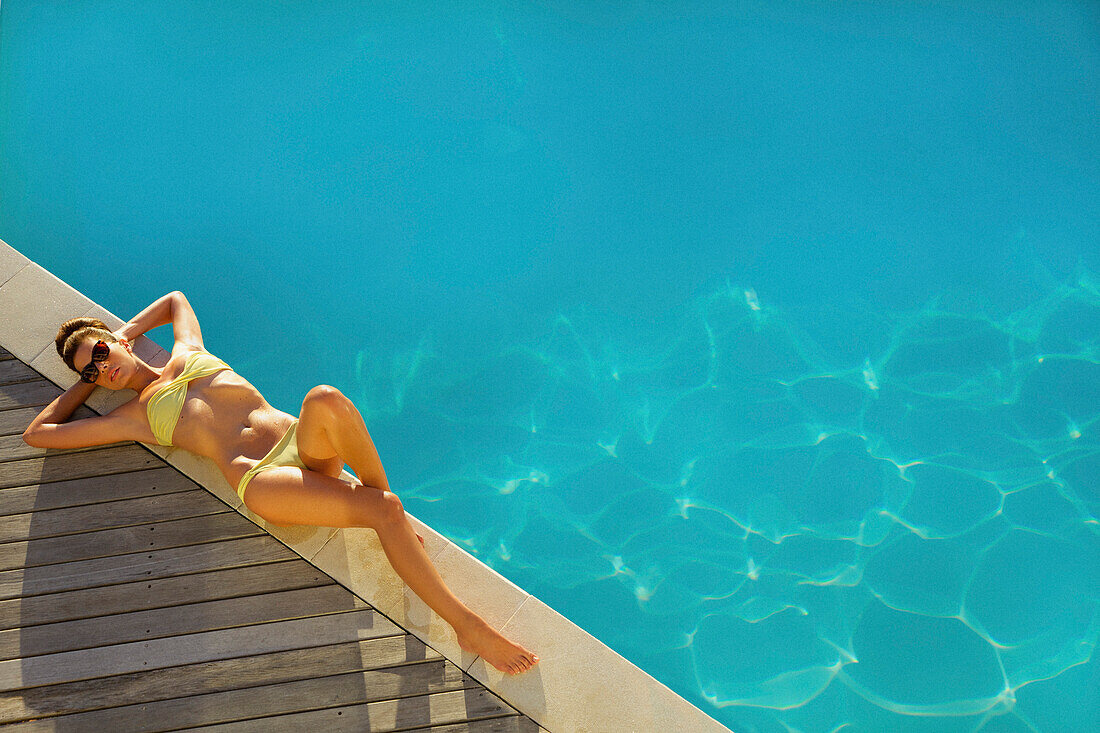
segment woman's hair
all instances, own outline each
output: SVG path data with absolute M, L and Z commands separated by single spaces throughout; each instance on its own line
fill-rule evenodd
M 73 359 L 78 348 L 85 339 L 91 337 L 110 343 L 116 343 L 117 339 L 104 322 L 98 319 L 89 317 L 79 317 L 68 320 L 60 326 L 55 340 L 55 344 L 59 355 L 70 369 L 76 371 Z

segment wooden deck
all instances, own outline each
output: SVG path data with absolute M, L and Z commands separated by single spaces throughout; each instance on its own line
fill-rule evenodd
M 0 724 L 10 731 L 164 731 L 196 728 L 231 731 L 435 731 L 439 733 L 540 731 L 535 722 L 521 715 L 459 669 L 138 443 L 75 451 L 45 451 L 24 445 L 19 435 L 40 408 L 61 390 L 0 348 Z

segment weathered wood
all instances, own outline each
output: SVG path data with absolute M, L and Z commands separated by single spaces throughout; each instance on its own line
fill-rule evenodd
M 292 649 L 333 644 L 370 638 L 399 635 L 404 632 L 389 620 L 372 610 L 355 611 L 142 641 L 0 662 L 0 689 L 9 690 L 147 670 Z
M 136 553 L 40 567 L 24 568 L 0 573 L 0 600 L 4 599 L 102 586 L 138 580 L 151 580 L 157 578 L 297 558 L 293 552 L 269 536 L 262 536 L 229 541 L 221 543 L 187 546 L 145 553 Z
M 409 733 L 546 733 L 545 729 L 540 728 L 533 720 L 521 715 L 511 715 L 511 716 L 470 721 L 460 723 L 422 728 L 409 729 Z
M 101 446 L 92 446 L 63 449 L 48 449 L 27 445 L 22 439 L 21 435 L 10 435 L 8 436 L 0 436 L 0 462 L 27 458 L 46 457 L 66 454 L 87 452 L 101 449 Z M 117 445 L 124 445 L 127 443 L 120 443 Z
M 150 469 L 114 474 L 0 489 L 0 515 L 5 515 L 86 505 L 95 503 L 193 490 L 200 486 L 173 468 L 162 463 Z
M 317 730 L 327 733 L 357 733 L 364 731 L 422 730 L 426 727 L 452 724 L 467 720 L 517 714 L 507 704 L 481 687 L 469 687 L 465 689 L 412 697 L 403 696 L 397 698 L 272 717 L 263 717 L 200 729 L 205 733 L 262 733 Z M 534 728 L 516 728 L 521 731 L 538 731 Z
M 186 634 L 369 608 L 367 604 L 336 584 L 327 586 L 197 603 L 189 605 L 143 611 L 0 631 L 0 660 L 18 658 Z
M 0 435 L 20 435 L 40 411 L 42 407 L 24 407 L 0 410 Z M 85 406 L 80 406 L 70 419 L 83 419 L 89 417 L 93 417 L 97 414 Z
M 1 347 L 0 348 L 0 360 L 14 358 L 10 353 Z
M 331 584 L 332 579 L 300 558 L 261 565 L 248 565 L 241 567 L 57 593 L 0 601 L 0 630 L 89 617 L 180 605 L 196 602 Z
M 0 465 L 4 468 L 0 473 L 0 488 L 14 487 L 111 474 L 162 466 L 164 462 L 156 454 L 136 444 L 128 444 L 76 453 L 67 453 L 7 462 Z
M 0 385 L 0 409 L 5 409 L 34 406 L 43 406 L 48 404 L 61 394 L 62 390 L 45 380 L 36 380 L 34 381 L 4 385 Z
M 144 524 L 162 519 L 167 520 L 206 515 L 232 511 L 229 507 L 204 489 L 197 488 L 191 491 L 93 504 L 82 506 L 0 516 L 0 543 L 35 539 L 81 532 Z
M 25 407 L 20 408 L 0 410 L 0 435 L 17 435 L 22 433 L 27 427 L 40 410 L 35 407 Z
M 0 694 L 0 724 L 49 715 L 64 714 L 137 703 L 143 703 L 268 684 L 273 684 L 439 659 L 441 655 L 409 634 L 235 658 L 33 688 L 6 695 Z
M 389 730 L 409 725 L 403 721 L 430 722 L 436 709 L 441 711 L 442 722 L 452 722 L 460 710 L 472 707 L 475 714 L 493 705 L 489 695 L 464 694 L 465 687 L 477 684 L 450 662 L 434 661 L 373 671 L 359 672 L 242 689 L 64 716 L 43 722 L 45 726 L 28 723 L 12 725 L 12 730 L 54 730 L 58 728 L 88 730 L 119 730 L 150 733 L 297 711 L 333 707 L 375 701 L 390 703 L 374 708 L 376 723 L 359 729 L 386 730 L 387 717 L 398 723 Z M 429 700 L 428 694 L 455 692 L 457 697 L 434 696 Z M 503 713 L 511 710 L 496 700 L 495 708 Z
M 12 359 L 0 360 L 0 384 L 9 384 L 19 382 L 24 382 L 44 379 L 38 373 L 18 360 Z
M 228 510 L 222 513 L 63 536 L 0 544 L 0 571 L 31 567 L 131 553 L 263 535 L 263 530 L 235 512 Z
M 4 461 L 35 457 L 42 457 L 48 454 L 47 449 L 34 447 L 28 445 L 22 440 L 21 435 L 8 435 L 4 436 L 0 436 L 0 462 Z M 57 451 L 60 452 L 70 452 L 68 451 Z

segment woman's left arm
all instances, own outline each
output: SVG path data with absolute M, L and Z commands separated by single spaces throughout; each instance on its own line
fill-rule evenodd
M 115 332 L 116 336 L 130 341 L 150 330 L 170 323 L 173 327 L 175 345 L 183 344 L 200 349 L 204 348 L 201 332 L 197 318 L 190 304 L 181 291 L 173 291 L 155 301 Z
M 136 405 L 136 399 L 105 415 L 70 421 L 72 414 L 90 395 L 97 385 L 78 381 L 54 400 L 35 417 L 24 432 L 22 438 L 27 445 L 50 449 L 65 449 L 103 445 L 128 440 L 148 440 L 141 432 L 142 426 L 140 420 L 134 419 L 132 405 Z

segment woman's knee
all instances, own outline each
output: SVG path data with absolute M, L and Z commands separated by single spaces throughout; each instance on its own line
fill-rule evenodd
M 303 402 L 303 411 L 308 407 L 315 408 L 321 408 L 331 412 L 346 409 L 349 403 L 348 399 L 337 388 L 327 385 L 318 385 L 307 392 Z
M 408 521 L 400 498 L 395 494 L 388 491 L 380 492 L 380 496 L 373 494 L 379 490 L 369 487 L 363 487 L 360 491 L 368 491 L 373 493 L 367 495 L 376 503 L 374 522 L 376 522 L 375 529 L 395 526 Z
M 345 401 L 346 397 L 336 388 L 330 385 L 317 385 L 308 391 L 304 400 L 311 401 L 318 401 L 324 403 Z

